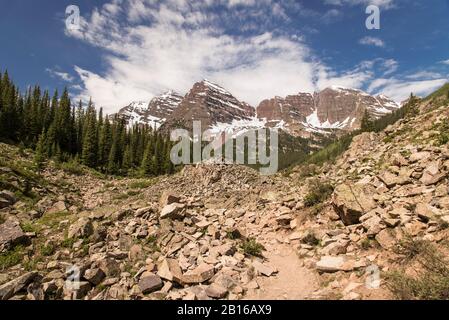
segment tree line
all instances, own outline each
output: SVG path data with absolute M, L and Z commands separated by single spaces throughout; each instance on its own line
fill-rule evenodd
M 43 90 L 38 86 L 28 89 L 23 95 L 10 78 L 6 70 L 2 75 L 0 71 L 0 141 L 17 144 L 35 150 L 35 159 L 37 166 L 41 169 L 46 160 L 51 159 L 60 162 L 66 162 L 79 163 L 104 173 L 122 175 L 138 173 L 151 176 L 173 173 L 175 169 L 170 159 L 170 154 L 172 143 L 167 136 L 147 125 L 135 124 L 129 127 L 126 121 L 117 115 L 111 116 L 103 115 L 103 109 L 97 111 L 91 99 L 85 106 L 82 101 L 73 105 L 66 87 L 60 96 L 56 89 L 52 96 L 48 90 Z

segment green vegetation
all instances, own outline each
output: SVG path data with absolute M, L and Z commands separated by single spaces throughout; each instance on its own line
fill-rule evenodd
M 0 254 L 0 271 L 3 271 L 22 262 L 24 254 L 23 249 L 23 247 L 19 246 L 18 246 L 11 250 L 5 253 Z
M 50 244 L 45 245 L 40 248 L 40 251 L 43 256 L 50 256 L 54 254 L 56 250 L 56 248 L 53 244 L 49 243 Z
M 388 274 L 388 286 L 396 298 L 403 300 L 445 300 L 449 299 L 449 268 L 447 259 L 437 249 L 431 242 L 415 240 L 408 238 L 402 242 L 399 251 L 409 266 L 412 262 L 417 265 L 413 268 L 418 272 L 418 275 L 411 277 L 401 270 L 394 271 Z
M 256 241 L 254 238 L 248 238 L 250 239 L 246 239 L 241 245 L 241 249 L 242 248 L 245 255 L 249 256 L 253 256 L 260 257 L 262 253 L 263 250 L 265 250 L 264 246 Z
M 19 88 L 12 82 L 7 71 L 0 75 L 0 140 L 7 143 L 14 143 L 36 151 L 34 159 L 35 169 L 41 170 L 48 159 L 53 159 L 57 162 L 63 162 L 62 168 L 72 174 L 83 174 L 83 169 L 79 164 L 92 168 L 104 173 L 116 175 L 126 175 L 131 171 L 140 170 L 144 175 L 155 176 L 174 172 L 174 167 L 170 159 L 170 152 L 172 143 L 168 137 L 148 126 L 136 125 L 131 128 L 127 126 L 126 122 L 117 115 L 113 117 L 103 115 L 102 109 L 97 112 L 92 101 L 85 107 L 81 101 L 75 106 L 70 99 L 68 90 L 65 88 L 61 96 L 56 90 L 52 96 L 48 90 L 42 91 L 39 85 L 29 89 L 22 95 Z
M 317 246 L 320 244 L 320 240 L 316 237 L 315 233 L 311 232 L 310 232 L 300 241 L 303 243 L 312 246 Z
M 65 211 L 63 212 L 47 213 L 40 218 L 37 222 L 38 225 L 42 225 L 47 226 L 53 228 L 58 226 L 61 221 L 69 218 L 72 214 L 71 212 Z
M 448 119 L 444 119 L 442 123 L 438 125 L 436 129 L 440 132 L 438 133 L 437 137 L 437 145 L 440 146 L 447 144 L 449 141 L 449 121 Z
M 318 180 L 313 180 L 309 185 L 309 192 L 305 197 L 304 201 L 304 205 L 307 207 L 312 207 L 316 205 L 320 204 L 327 200 L 332 194 L 334 190 L 333 186 L 327 183 L 324 183 Z
M 129 186 L 129 188 L 134 189 L 145 189 L 153 185 L 154 185 L 155 182 L 152 180 L 139 180 L 141 181 L 136 181 L 132 182 Z
M 340 138 L 329 144 L 322 149 L 312 154 L 305 159 L 304 164 L 312 164 L 321 165 L 327 162 L 334 162 L 336 158 L 345 152 L 349 147 L 352 142 L 353 137 L 359 133 L 358 132 L 346 135 Z
M 425 100 L 430 100 L 440 98 L 442 97 L 447 98 L 449 99 L 449 83 L 447 83 L 431 94 L 426 97 Z
M 369 250 L 371 248 L 371 244 L 372 240 L 367 237 L 365 238 L 361 241 L 361 248 L 364 250 Z

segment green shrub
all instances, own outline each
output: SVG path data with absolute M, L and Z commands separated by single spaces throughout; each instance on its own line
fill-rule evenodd
M 23 251 L 23 247 L 19 246 L 17 246 L 12 250 L 2 254 L 0 254 L 0 271 L 3 271 L 22 262 L 24 254 Z
M 320 241 L 313 232 L 309 232 L 301 241 L 302 243 L 307 244 L 311 246 L 318 246 L 320 243 Z
M 265 250 L 264 246 L 256 241 L 254 238 L 249 238 L 242 243 L 241 248 L 242 248 L 245 255 L 249 256 L 253 256 L 260 257 L 262 253 L 263 250 Z
M 76 241 L 76 239 L 72 238 L 65 238 L 61 243 L 61 247 L 71 249 Z
M 74 160 L 69 160 L 71 161 L 60 163 L 57 166 L 57 167 L 62 170 L 70 174 L 77 175 L 81 175 L 85 172 L 83 167 L 78 161 Z
M 56 247 L 52 244 L 50 242 L 50 244 L 42 246 L 40 251 L 43 256 L 50 256 L 54 254 L 56 250 Z
M 332 194 L 334 190 L 333 186 L 327 183 L 322 183 L 318 180 L 314 180 L 309 186 L 309 192 L 305 197 L 304 201 L 304 205 L 307 207 L 312 207 L 321 203 L 322 203 L 328 199 Z
M 414 277 L 408 275 L 402 270 L 397 270 L 387 274 L 387 285 L 396 298 L 403 300 L 449 300 L 449 269 L 447 259 L 437 249 L 432 243 L 425 241 L 417 241 L 407 237 L 401 244 L 399 251 L 402 255 L 404 260 L 416 263 L 419 267 L 413 269 L 418 270 L 418 275 Z
M 136 181 L 131 183 L 129 186 L 132 189 L 144 189 L 149 187 L 153 185 L 155 183 L 151 180 L 139 180 L 141 181 Z

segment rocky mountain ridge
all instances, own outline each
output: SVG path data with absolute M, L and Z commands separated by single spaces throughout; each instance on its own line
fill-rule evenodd
M 209 129 L 213 132 L 227 131 L 236 135 L 249 129 L 255 129 L 267 127 L 277 127 L 294 136 L 308 137 L 314 133 L 327 133 L 331 131 L 350 131 L 360 128 L 362 118 L 366 110 L 374 120 L 399 108 L 398 104 L 385 96 L 372 96 L 359 90 L 334 86 L 313 94 L 303 93 L 288 96 L 284 98 L 278 97 L 262 101 L 256 109 L 246 103 L 241 102 L 225 89 L 207 80 L 204 80 L 195 84 L 188 94 L 183 98 L 176 94 L 173 96 L 165 94 L 154 99 L 147 110 L 140 108 L 142 104 L 138 104 L 139 108 L 127 107 L 119 112 L 125 119 L 129 119 L 133 122 L 154 125 L 158 128 L 163 125 L 167 129 L 179 126 L 188 128 L 192 127 L 192 120 L 201 121 L 203 128 Z M 166 103 L 167 96 L 171 98 L 170 103 Z

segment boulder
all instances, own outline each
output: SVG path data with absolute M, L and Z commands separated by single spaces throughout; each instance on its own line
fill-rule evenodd
M 431 206 L 427 204 L 421 203 L 419 203 L 416 205 L 415 212 L 422 221 L 427 222 L 433 218 L 434 218 L 434 213 Z
M 377 177 L 389 188 L 393 188 L 396 184 L 397 185 L 399 181 L 398 176 L 394 174 L 389 171 L 386 171 L 382 173 Z
M 27 235 L 25 234 L 20 226 L 19 222 L 13 219 L 8 219 L 7 221 L 0 225 L 0 253 L 6 252 L 15 246 L 20 244 L 24 244 L 28 243 L 29 239 Z
M 139 282 L 138 285 L 142 293 L 145 294 L 151 293 L 159 290 L 163 287 L 163 283 L 160 277 L 154 274 L 147 272 L 145 272 L 141 277 Z
M 68 238 L 86 238 L 90 236 L 94 233 L 94 229 L 91 221 L 87 218 L 81 218 L 76 222 L 69 227 L 68 234 Z
M 121 271 L 118 263 L 115 259 L 111 258 L 105 258 L 99 262 L 99 268 L 104 272 L 107 277 L 115 277 L 119 275 Z
M 35 272 L 31 272 L 23 275 L 11 281 L 0 286 L 0 300 L 8 300 L 29 285 L 38 275 L 39 274 Z
M 16 203 L 17 201 L 17 199 L 14 193 L 11 192 L 6 190 L 4 190 L 0 192 L 0 209 L 10 206 Z
M 222 286 L 214 283 L 215 284 L 212 284 L 206 288 L 205 292 L 208 297 L 216 299 L 220 299 L 224 298 L 228 294 L 228 290 Z
M 104 272 L 100 269 L 98 268 L 94 268 L 96 269 L 89 269 L 85 271 L 84 276 L 85 279 L 95 286 L 99 285 L 101 282 L 106 276 Z
M 345 256 L 339 256 L 335 257 L 329 256 L 323 256 L 316 264 L 316 269 L 321 272 L 330 273 L 341 271 L 349 272 L 361 268 L 366 267 L 366 261 L 357 261 L 349 259 Z
M 269 266 L 262 263 L 258 261 L 254 261 L 252 264 L 256 272 L 265 276 L 269 277 L 276 272 L 275 271 L 275 270 Z
M 181 198 L 177 195 L 175 194 L 171 191 L 164 191 L 162 195 L 161 196 L 159 203 L 160 207 L 162 207 L 162 208 L 171 204 L 178 203 L 180 202 Z
M 380 244 L 380 245 L 383 249 L 388 250 L 392 248 L 395 245 L 396 241 L 395 235 L 394 237 L 391 229 L 385 229 L 383 230 L 375 236 L 376 241 Z
M 316 263 L 316 268 L 318 271 L 325 272 L 334 272 L 341 271 L 343 266 L 345 262 L 344 258 L 340 256 L 338 257 L 325 256 L 321 258 L 321 260 Z
M 364 184 L 360 184 L 350 185 L 345 183 L 340 185 L 335 188 L 333 196 L 332 204 L 336 212 L 340 217 L 345 225 L 349 225 L 358 224 L 360 217 L 369 211 L 375 208 L 376 204 L 372 197 L 375 192 L 374 187 Z
M 168 205 L 163 208 L 160 213 L 160 219 L 180 219 L 184 218 L 185 205 L 180 204 L 176 203 L 175 203 Z
M 426 169 L 424 171 L 423 175 L 420 180 L 424 185 L 432 185 L 436 184 L 445 178 L 446 174 L 445 173 L 441 173 L 439 169 L 440 165 L 439 161 L 434 161 L 427 165 Z
M 60 212 L 65 212 L 67 211 L 67 207 L 65 202 L 63 201 L 59 201 L 55 203 L 51 208 L 46 211 L 47 214 L 59 213 Z
M 215 273 L 214 266 L 204 263 L 203 263 L 193 270 L 189 271 L 184 274 L 182 278 L 184 283 L 189 284 L 199 284 L 205 282 L 209 280 L 213 277 Z
M 144 260 L 145 256 L 145 252 L 143 250 L 141 245 L 135 244 L 130 249 L 128 255 L 129 260 L 135 262 L 135 261 Z

